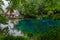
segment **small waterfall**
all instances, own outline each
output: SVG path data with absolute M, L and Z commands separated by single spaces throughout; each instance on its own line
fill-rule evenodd
M 7 27 L 8 27 L 9 32 L 7 32 L 11 35 L 16 36 L 24 36 L 24 35 L 19 29 L 19 31 L 15 29 L 14 28 L 14 24 L 15 26 L 18 22 L 18 20 L 12 21 L 13 20 L 9 20 L 8 23 L 9 24 L 1 24 L 1 28 L 2 30 Z

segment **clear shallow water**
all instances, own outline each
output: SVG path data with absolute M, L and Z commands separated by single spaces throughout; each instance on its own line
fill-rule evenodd
M 43 20 L 31 19 L 24 19 L 26 20 L 19 21 L 19 22 L 16 27 L 16 29 L 21 30 L 22 30 L 29 33 L 30 31 L 30 33 L 34 33 L 35 34 L 39 32 L 39 33 L 42 32 L 42 33 L 47 32 L 52 29 L 54 29 L 60 26 L 60 20 L 52 20 L 46 19 L 48 20 Z

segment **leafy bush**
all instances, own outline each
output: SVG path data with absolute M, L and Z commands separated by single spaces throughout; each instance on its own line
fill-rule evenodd
M 29 39 L 24 37 L 20 37 L 8 36 L 0 36 L 0 40 L 29 40 Z
M 53 29 L 45 33 L 41 34 L 39 35 L 41 36 L 38 36 L 37 40 L 60 40 L 60 28 L 59 27 L 55 29 Z
M 1 14 L 0 17 L 0 23 L 4 23 L 3 24 L 7 23 L 8 19 L 4 14 Z

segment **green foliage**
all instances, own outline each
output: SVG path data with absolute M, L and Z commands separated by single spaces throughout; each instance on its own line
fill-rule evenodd
M 10 36 L 0 36 L 0 39 L 3 40 L 30 40 L 28 38 L 22 37 L 18 36 L 20 37 L 16 36 L 18 37 Z
M 55 14 L 53 18 L 55 20 L 60 20 L 60 14 Z
M 38 2 L 40 1 L 36 0 L 38 1 L 35 0 L 34 2 L 34 0 L 29 2 L 28 0 L 23 3 L 22 4 L 22 13 L 25 15 L 36 16 L 38 12 L 39 3 Z
M 53 29 L 45 33 L 43 33 L 37 36 L 37 40 L 60 40 L 60 34 L 59 30 L 60 32 L 60 27 L 59 27 L 55 29 Z
M 3 3 L 3 2 L 4 1 L 0 0 L 0 8 L 1 6 Z
M 10 1 L 9 6 L 8 8 L 9 10 L 13 11 L 13 10 L 17 10 L 20 11 L 24 15 L 32 16 L 33 18 L 34 16 L 36 17 L 38 14 L 40 17 L 41 15 L 44 16 L 43 14 L 46 14 L 47 16 L 45 16 L 49 18 L 50 15 L 49 14 L 50 14 L 49 12 L 52 11 L 52 14 L 55 14 L 53 13 L 55 9 L 56 10 L 56 9 L 59 10 L 60 9 L 60 6 L 59 5 L 60 5 L 60 1 L 58 0 L 56 1 L 56 0 L 7 0 Z M 12 10 L 11 9 L 12 9 Z M 40 15 L 39 14 L 40 14 Z M 54 15 L 53 16 L 54 16 Z
M 4 23 L 3 24 L 7 23 L 8 19 L 4 14 L 1 14 L 0 17 L 0 23 Z
M 9 4 L 8 8 L 9 7 L 11 9 L 16 10 L 14 9 L 19 9 L 20 4 L 20 0 L 8 0 L 6 1 L 10 1 Z
M 35 1 L 37 0 L 32 0 L 34 1 L 30 0 L 32 1 L 26 0 L 9 0 L 10 2 L 10 3 L 9 7 L 13 9 L 18 9 L 16 10 L 22 11 L 23 14 L 26 15 L 36 16 L 36 15 L 38 11 L 37 8 L 38 10 L 39 5 L 38 1 L 39 3 L 39 0 Z

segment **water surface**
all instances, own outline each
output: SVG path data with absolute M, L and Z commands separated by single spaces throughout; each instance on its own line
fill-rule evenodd
M 50 30 L 54 29 L 60 26 L 60 20 L 54 20 L 46 19 L 48 20 L 43 20 L 31 19 L 27 19 L 19 21 L 18 25 L 15 27 L 19 30 L 20 30 L 30 33 L 28 32 L 32 33 L 36 34 L 34 33 L 38 33 L 43 32 L 41 33 L 48 32 Z

